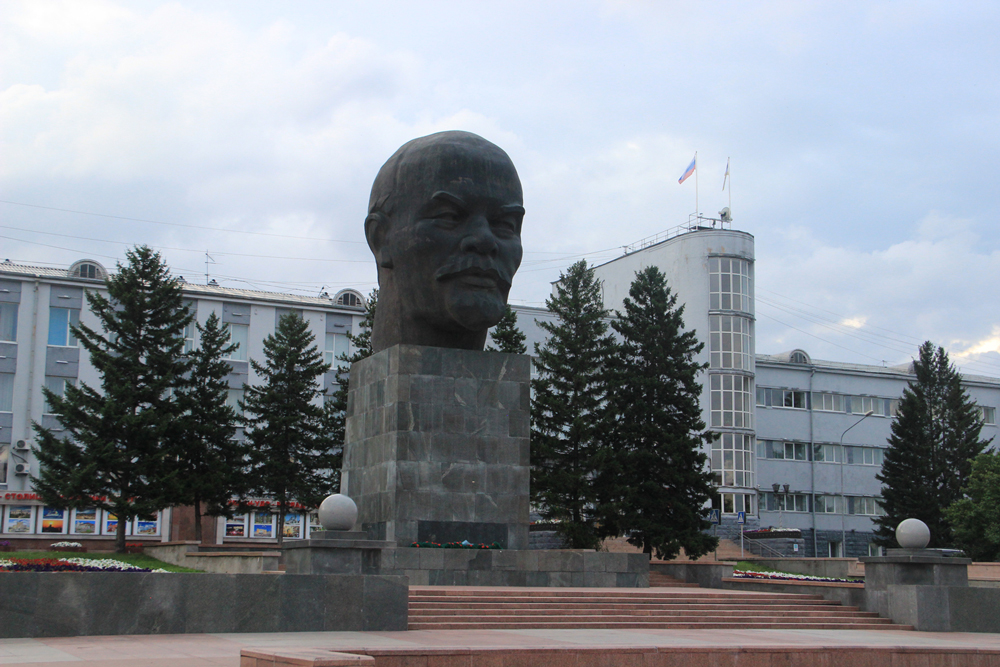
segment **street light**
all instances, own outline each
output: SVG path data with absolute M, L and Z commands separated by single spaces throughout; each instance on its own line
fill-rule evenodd
M 842 526 L 841 557 L 846 556 L 846 520 L 847 504 L 844 485 L 844 467 L 846 463 L 846 453 L 844 447 L 844 437 L 849 431 L 873 414 L 873 410 L 868 410 L 860 419 L 843 431 L 840 438 L 840 480 L 842 504 L 841 520 Z

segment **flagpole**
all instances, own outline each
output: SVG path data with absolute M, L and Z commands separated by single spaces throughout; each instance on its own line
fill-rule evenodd
M 730 158 L 727 157 L 727 164 L 728 168 L 727 170 L 729 174 L 728 180 L 729 186 L 729 207 L 731 212 L 731 169 Z

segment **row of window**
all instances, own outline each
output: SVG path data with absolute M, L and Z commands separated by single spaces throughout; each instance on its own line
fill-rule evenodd
M 753 378 L 741 375 L 714 374 L 710 376 L 710 416 L 711 426 L 753 429 L 752 411 Z
M 225 533 L 226 538 L 272 538 L 276 537 L 278 515 L 268 510 L 263 510 L 246 514 L 236 515 L 226 520 Z M 297 539 L 308 537 L 310 532 L 317 530 L 323 530 L 316 513 L 304 514 L 290 513 L 285 515 L 283 530 L 283 538 Z
M 718 486 L 737 487 L 754 487 L 754 474 L 753 436 L 748 434 L 730 433 L 721 433 L 717 439 L 712 442 L 711 460 L 711 469 L 714 483 Z
M 757 496 L 751 493 L 723 492 L 713 496 L 712 502 L 712 508 L 721 510 L 721 514 L 735 514 L 739 512 L 744 512 L 748 515 L 757 515 Z
M 803 390 L 763 387 L 756 387 L 756 405 L 762 407 L 779 407 L 799 409 L 838 412 L 853 414 L 864 414 L 870 411 L 876 416 L 895 416 L 898 410 L 899 399 L 865 396 L 856 396 L 816 392 L 810 393 Z
M 807 513 L 812 512 L 815 507 L 815 513 L 838 514 L 845 514 L 845 508 L 848 515 L 879 516 L 884 515 L 880 498 L 868 496 L 847 496 L 824 494 L 783 493 L 761 492 L 760 505 L 761 509 L 768 511 L 799 512 Z
M 757 457 L 761 458 L 785 460 L 829 462 L 879 466 L 883 464 L 884 449 L 876 447 L 850 446 L 843 446 L 836 444 L 814 444 L 811 449 L 808 443 L 775 441 L 771 440 L 759 440 L 757 447 Z
M 4 534 L 101 535 L 116 535 L 118 521 L 114 514 L 96 508 L 68 510 L 32 505 L 7 505 L 0 507 L 3 511 L 2 525 Z M 156 536 L 160 534 L 160 524 L 161 516 L 157 515 L 137 518 L 127 525 L 125 534 L 133 536 Z
M 733 310 L 752 313 L 752 265 L 747 259 L 711 257 L 709 261 L 710 301 L 710 310 Z
M 754 367 L 753 338 L 753 321 L 747 317 L 724 315 L 710 315 L 709 319 L 710 337 L 709 341 L 710 361 L 710 368 L 729 368 L 752 371 Z

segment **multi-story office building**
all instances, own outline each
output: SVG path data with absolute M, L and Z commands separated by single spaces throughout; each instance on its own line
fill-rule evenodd
M 805 539 L 805 556 L 858 556 L 874 554 L 872 518 L 882 512 L 879 504 L 881 485 L 875 477 L 880 468 L 899 400 L 907 383 L 914 379 L 911 366 L 882 367 L 813 360 L 804 350 L 794 350 L 780 355 L 757 355 L 756 413 L 760 524 L 800 529 Z M 986 440 L 997 436 L 996 407 L 1000 402 L 1000 378 L 963 376 L 964 388 L 977 404 L 986 424 L 981 435 Z
M 623 256 L 594 268 L 603 285 L 605 308 L 619 310 L 637 271 L 652 264 L 659 267 L 685 307 L 684 320 L 706 345 L 697 361 L 708 364 L 702 391 L 703 421 L 718 437 L 705 448 L 718 491 L 713 504 L 722 511 L 724 524 L 734 524 L 738 511 L 746 513 L 748 526 L 779 526 L 802 530 L 805 555 L 868 555 L 874 517 L 879 511 L 880 483 L 876 480 L 897 402 L 912 374 L 907 367 L 887 368 L 812 360 L 802 349 L 771 356 L 754 354 L 754 239 L 749 233 L 709 225 L 689 225 L 630 246 Z M 32 421 L 59 429 L 57 416 L 49 414 L 40 390 L 42 384 L 59 393 L 69 383 L 99 384 L 98 375 L 71 335 L 70 324 L 80 321 L 97 328 L 96 317 L 85 307 L 84 290 L 102 290 L 106 271 L 99 263 L 83 259 L 66 270 L 0 263 L 0 535 L 21 539 L 112 535 L 115 519 L 95 510 L 64 513 L 44 506 L 30 488 L 37 462 L 18 442 L 33 440 Z M 241 346 L 230 360 L 230 401 L 235 407 L 244 386 L 257 381 L 247 359 L 263 359 L 263 338 L 272 333 L 280 316 L 293 310 L 305 317 L 330 361 L 349 348 L 346 334 L 361 323 L 365 303 L 359 291 L 308 297 L 184 283 L 184 294 L 200 323 L 215 311 Z M 274 539 L 275 518 L 266 499 L 259 499 L 260 510 L 217 525 L 219 540 Z M 1000 379 L 966 376 L 965 388 L 982 409 L 985 438 L 996 435 L 996 406 L 1000 405 Z M 516 306 L 519 326 L 527 335 L 529 355 L 547 334 L 536 322 L 556 319 L 546 309 Z M 132 533 L 165 539 L 176 532 L 177 517 L 169 511 L 134 522 Z M 286 519 L 286 537 L 306 537 L 315 518 L 295 512 Z M 194 325 L 186 333 L 189 350 L 198 344 Z M 327 390 L 334 381 L 332 372 L 324 380 Z
M 722 221 L 699 220 L 629 246 L 622 256 L 593 268 L 603 286 L 604 306 L 613 312 L 621 309 L 636 272 L 652 264 L 660 268 L 683 307 L 686 328 L 696 330 L 705 347 L 696 360 L 707 365 L 701 398 L 704 423 L 719 437 L 705 446 L 718 492 L 713 505 L 721 510 L 723 523 L 731 530 L 739 512 L 745 512 L 746 527 L 784 527 L 802 530 L 805 556 L 860 556 L 870 554 L 874 516 L 879 512 L 880 484 L 876 478 L 890 431 L 890 423 L 905 385 L 914 378 L 910 367 L 888 368 L 812 360 L 802 349 L 772 356 L 755 354 L 754 277 L 754 238 L 748 233 L 724 228 Z M 996 406 L 1000 405 L 1000 379 L 966 376 L 965 388 L 979 405 L 986 423 L 983 438 L 996 435 Z M 519 323 L 528 335 L 529 346 L 544 339 L 544 332 L 524 322 L 534 317 L 535 309 L 517 308 Z M 870 409 L 872 416 L 855 425 Z
M 81 260 L 67 270 L 0 263 L 0 531 L 4 538 L 77 539 L 114 535 L 117 518 L 95 509 L 65 511 L 45 507 L 32 488 L 32 478 L 38 468 L 30 448 L 34 438 L 33 421 L 58 431 L 63 427 L 45 402 L 41 390 L 42 385 L 61 395 L 67 384 L 85 383 L 92 387 L 100 387 L 100 378 L 69 327 L 78 322 L 100 331 L 97 317 L 86 307 L 85 291 L 104 291 L 105 268 L 93 260 Z M 258 381 L 248 359 L 263 360 L 263 343 L 282 315 L 295 311 L 305 319 L 329 362 L 350 348 L 347 335 L 363 319 L 364 299 L 360 293 L 349 289 L 332 296 L 309 297 L 184 283 L 184 295 L 198 322 L 203 324 L 214 311 L 229 328 L 232 340 L 240 345 L 230 356 L 229 402 L 237 408 L 244 386 Z M 238 517 L 219 526 L 218 534 L 234 538 L 273 538 L 276 522 L 268 501 L 260 499 L 261 511 Z M 168 509 L 153 517 L 138 518 L 128 529 L 131 535 L 166 539 L 170 532 L 170 513 Z M 305 537 L 316 520 L 300 513 L 293 513 L 287 537 Z M 184 334 L 188 351 L 199 344 L 197 330 L 193 323 Z M 332 391 L 333 371 L 324 378 L 325 389 Z

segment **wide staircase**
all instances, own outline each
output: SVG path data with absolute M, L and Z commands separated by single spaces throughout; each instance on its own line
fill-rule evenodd
M 688 629 L 913 629 L 909 626 L 894 625 L 888 619 L 814 595 L 751 593 L 693 588 L 609 589 L 456 588 L 411 586 L 409 596 L 409 630 L 461 629 L 599 629 L 603 628 Z

